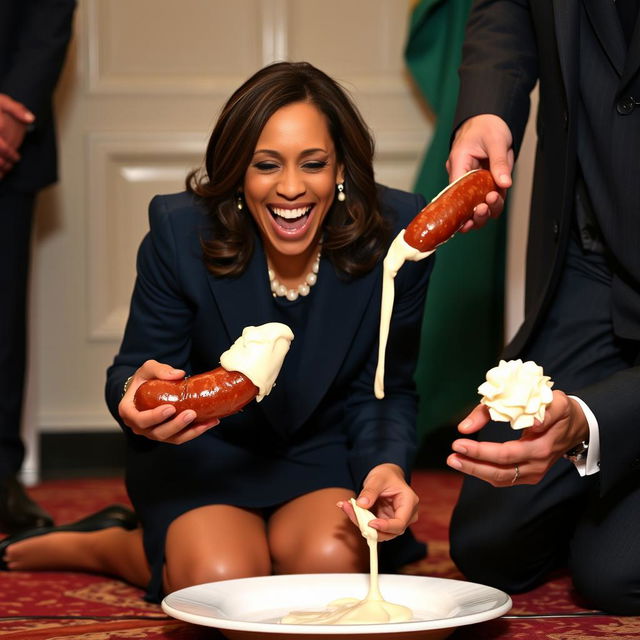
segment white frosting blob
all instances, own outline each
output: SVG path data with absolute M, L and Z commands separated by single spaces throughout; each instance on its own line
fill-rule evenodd
M 271 390 L 279 373 L 294 336 L 290 328 L 282 323 L 273 322 L 257 326 L 249 326 L 244 329 L 241 335 L 228 350 L 223 353 L 220 358 L 220 364 L 228 371 L 236 371 L 241 373 L 251 380 L 260 391 L 255 401 L 260 402 Z
M 374 382 L 374 391 L 376 398 L 380 399 L 384 398 L 384 373 L 386 348 L 395 294 L 394 287 L 394 280 L 399 270 L 406 261 L 419 261 L 431 255 L 434 251 L 421 252 L 408 244 L 404 239 L 405 230 L 403 228 L 392 242 L 383 263 L 383 279 L 379 339 L 378 362 Z
M 482 395 L 481 403 L 488 407 L 491 418 L 496 421 L 508 421 L 515 430 L 533 426 L 535 418 L 543 422 L 546 408 L 552 402 L 552 389 L 553 383 L 548 376 L 543 375 L 543 369 L 534 362 L 517 359 L 509 361 L 501 360 L 498 366 L 489 370 L 486 375 L 486 381 L 478 387 L 478 393 Z

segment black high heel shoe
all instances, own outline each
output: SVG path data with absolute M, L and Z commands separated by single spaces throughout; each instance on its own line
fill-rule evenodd
M 0 531 L 12 535 L 24 531 L 42 527 L 49 527 L 54 525 L 54 521 L 48 513 L 29 496 L 23 485 L 14 474 L 0 479 Z
M 71 531 L 76 532 L 89 532 L 117 526 L 130 531 L 138 527 L 138 519 L 134 512 L 130 509 L 122 505 L 114 504 L 73 523 L 62 525 L 30 529 L 5 538 L 0 541 L 0 570 L 8 570 L 4 557 L 5 550 L 14 543 L 27 539 L 55 532 Z

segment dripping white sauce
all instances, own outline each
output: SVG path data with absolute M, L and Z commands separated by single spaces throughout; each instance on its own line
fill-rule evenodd
M 378 363 L 374 383 L 374 391 L 376 398 L 380 399 L 384 398 L 384 381 L 385 355 L 395 294 L 394 280 L 399 270 L 406 261 L 419 261 L 431 255 L 436 249 L 425 252 L 421 252 L 408 244 L 404 239 L 404 228 L 392 242 L 383 263 L 383 281 L 379 338 Z M 464 177 L 479 170 L 474 169 L 462 175 L 439 192 L 429 203 L 432 203 L 455 185 Z
M 361 600 L 354 598 L 340 598 L 329 603 L 323 611 L 294 611 L 283 617 L 280 623 L 289 624 L 320 624 L 324 625 L 353 624 L 370 624 L 396 622 L 405 622 L 413 619 L 413 612 L 407 607 L 384 600 L 379 588 L 378 573 L 377 538 L 377 531 L 367 524 L 376 517 L 369 511 L 358 506 L 353 498 L 350 502 L 354 509 L 360 530 L 369 547 L 370 563 L 370 586 L 366 597 Z
M 435 251 L 421 252 L 408 244 L 404 239 L 405 230 L 403 228 L 391 244 L 383 263 L 382 295 L 379 339 L 378 362 L 374 382 L 374 391 L 376 398 L 380 399 L 384 398 L 384 381 L 385 355 L 395 294 L 394 280 L 399 270 L 406 261 L 419 261 L 430 255 Z

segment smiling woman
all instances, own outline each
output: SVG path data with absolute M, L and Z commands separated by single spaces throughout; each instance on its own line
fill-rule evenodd
M 296 102 L 279 109 L 267 122 L 257 142 L 256 149 L 244 180 L 244 198 L 255 221 L 260 229 L 270 267 L 280 282 L 286 287 L 294 288 L 307 283 L 306 278 L 318 255 L 323 223 L 333 202 L 338 183 L 343 181 L 343 170 L 337 161 L 335 148 L 330 135 L 326 118 L 316 106 L 308 102 Z
M 367 569 L 367 553 L 347 515 L 335 505 L 355 498 L 376 516 L 369 524 L 379 532 L 381 571 L 390 572 L 424 555 L 424 545 L 415 541 L 408 528 L 417 518 L 417 497 L 408 482 L 415 449 L 416 392 L 413 377 L 431 259 L 408 265 L 397 278 L 397 304 L 391 320 L 385 398 L 377 401 L 372 391 L 380 308 L 382 260 L 391 240 L 425 204 L 421 197 L 376 185 L 372 163 L 374 147 L 369 131 L 346 92 L 326 74 L 307 63 L 277 63 L 255 73 L 228 100 L 210 137 L 203 169 L 188 176 L 187 192 L 155 197 L 150 206 L 150 229 L 139 250 L 137 278 L 124 339 L 107 377 L 106 399 L 127 440 L 127 488 L 141 526 L 131 531 L 103 513 L 62 529 L 33 532 L 0 543 L 6 569 L 84 569 L 113 574 L 148 589 L 149 599 L 193 584 L 276 573 L 360 572 Z M 135 392 L 148 380 L 176 381 L 214 369 L 232 341 L 248 327 L 274 322 L 289 326 L 295 336 L 270 395 L 221 420 L 198 421 L 194 411 L 166 404 L 139 411 L 134 402 Z
M 208 267 L 214 275 L 237 275 L 244 270 L 253 250 L 254 234 L 244 209 L 249 179 L 256 178 L 256 188 L 278 181 L 280 191 L 274 191 L 270 205 L 275 205 L 279 211 L 269 210 L 281 223 L 278 227 L 286 235 L 287 220 L 298 218 L 302 214 L 297 209 L 316 205 L 313 197 L 322 197 L 325 218 L 309 228 L 317 234 L 314 240 L 323 239 L 323 252 L 344 276 L 360 276 L 370 271 L 386 250 L 390 231 L 390 220 L 382 215 L 373 170 L 374 144 L 368 129 L 355 105 L 342 87 L 322 71 L 306 63 L 276 63 L 257 72 L 233 94 L 223 109 L 209 141 L 203 171 L 194 171 L 187 180 L 187 188 L 202 199 L 212 214 L 212 223 L 215 233 L 203 244 Z M 294 267 L 280 260 L 277 267 L 288 272 L 279 274 L 291 281 Z M 306 194 L 307 186 L 320 191 L 315 194 Z M 309 249 L 307 266 L 315 252 Z M 254 218 L 260 211 L 249 208 Z M 299 247 L 287 253 L 293 255 Z

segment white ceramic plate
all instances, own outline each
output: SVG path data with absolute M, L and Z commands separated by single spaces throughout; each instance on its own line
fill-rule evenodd
M 189 587 L 170 594 L 162 601 L 162 609 L 169 615 L 184 621 L 225 630 L 264 634 L 331 635 L 349 635 L 423 632 L 430 630 L 447 630 L 496 618 L 506 613 L 513 605 L 507 593 L 486 586 L 457 580 L 404 575 L 380 575 L 380 591 L 387 601 L 408 606 L 414 612 L 414 619 L 408 622 L 376 624 L 336 625 L 286 625 L 278 622 L 281 617 L 293 610 L 323 610 L 330 601 L 343 597 L 364 598 L 368 592 L 369 574 L 304 574 L 260 577 L 224 581 Z M 239 637 L 237 633 L 226 633 L 230 637 Z

